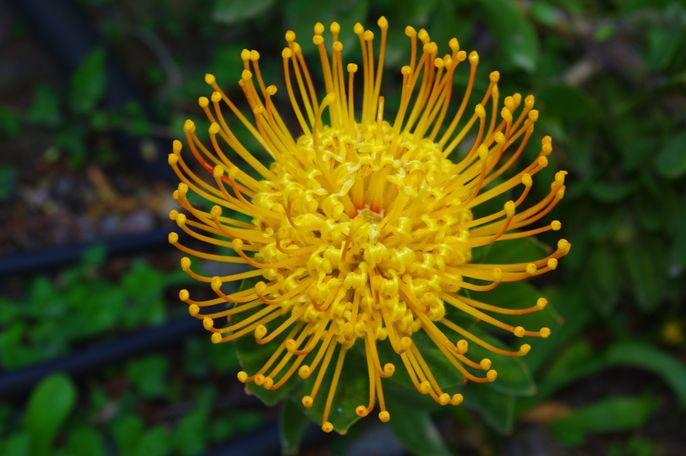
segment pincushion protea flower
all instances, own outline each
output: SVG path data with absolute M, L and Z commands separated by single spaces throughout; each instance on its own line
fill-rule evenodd
M 529 329 L 504 323 L 497 315 L 523 315 L 545 308 L 544 297 L 526 307 L 501 308 L 467 296 L 469 292 L 490 291 L 500 284 L 538 276 L 556 268 L 560 257 L 568 252 L 571 244 L 562 238 L 553 254 L 535 261 L 510 264 L 484 264 L 471 261 L 474 249 L 505 240 L 523 238 L 562 227 L 559 221 L 531 228 L 563 198 L 565 171 L 556 172 L 548 195 L 533 204 L 524 203 L 533 185 L 532 176 L 548 165 L 552 138 L 543 137 L 537 158 L 515 174 L 510 168 L 519 162 L 538 118 L 533 96 L 512 95 L 501 99 L 498 88 L 499 72 L 490 73 L 488 88 L 480 99 L 472 100 L 479 55 L 463 51 L 454 37 L 448 44 L 450 52 L 441 56 L 426 30 L 404 29 L 411 46 L 410 63 L 402 67 L 402 92 L 396 114 L 387 116 L 381 91 L 388 23 L 381 17 L 378 55 L 374 49 L 374 32 L 357 23 L 354 28 L 361 48 L 362 65 L 343 64 L 339 24 L 331 23 L 329 44 L 322 23 L 315 24 L 313 42 L 319 52 L 324 88 L 317 88 L 294 32 L 288 30 L 282 55 L 285 89 L 292 112 L 285 118 L 275 106 L 276 85 L 266 85 L 259 68 L 260 53 L 246 50 L 241 53 L 244 69 L 238 83 L 251 110 L 251 118 L 242 112 L 210 73 L 205 78 L 213 93 L 198 100 L 209 121 L 209 142 L 198 139 L 193 121 L 185 122 L 187 147 L 208 176 L 198 175 L 186 162 L 180 141 L 175 141 L 168 161 L 181 181 L 173 197 L 186 212 L 172 211 L 170 216 L 185 233 L 208 245 L 233 249 L 229 255 L 200 251 L 180 242 L 177 232 L 169 235 L 170 242 L 185 253 L 204 260 L 245 265 L 243 272 L 211 277 L 192 270 L 190 257 L 181 258 L 182 269 L 195 279 L 209 284 L 216 297 L 208 300 L 192 299 L 187 289 L 179 292 L 191 315 L 202 320 L 214 344 L 252 336 L 259 345 L 282 340 L 266 363 L 257 372 L 238 372 L 238 379 L 273 390 L 281 387 L 296 374 L 305 379 L 315 375 L 311 390 L 301 398 L 305 408 L 323 400 L 322 430 L 329 432 L 335 426 L 328 420 L 349 351 L 355 347 L 365 354 L 369 386 L 368 399 L 354 410 L 363 417 L 379 405 L 381 422 L 391 419 L 384 400 L 384 381 L 401 364 L 417 390 L 443 405 L 461 403 L 461 393 L 445 391 L 412 337 L 423 331 L 454 368 L 454 377 L 475 382 L 493 382 L 497 375 L 490 360 L 469 358 L 470 343 L 502 356 L 524 356 L 531 348 L 527 343 L 512 351 L 493 345 L 446 315 L 448 308 L 518 337 L 549 337 L 548 327 Z M 271 164 L 261 163 L 233 133 L 237 126 L 248 130 L 270 157 Z M 475 217 L 473 210 L 487 201 L 512 193 L 516 196 L 490 215 Z M 454 75 L 465 67 L 470 77 L 463 94 L 453 103 Z M 252 285 L 240 291 L 229 291 L 227 283 L 251 279 Z M 394 359 L 383 359 L 377 344 L 391 344 Z M 206 200 L 210 209 L 190 203 L 189 191 Z M 331 376 L 328 391 L 319 391 L 325 376 Z M 301 131 L 294 137 L 289 120 L 293 118 Z M 354 94 L 362 87 L 361 99 Z

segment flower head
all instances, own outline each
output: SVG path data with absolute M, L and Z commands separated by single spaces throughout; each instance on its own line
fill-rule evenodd
M 553 254 L 535 261 L 509 264 L 485 264 L 472 261 L 474 250 L 504 240 L 522 238 L 562 227 L 559 221 L 539 224 L 563 196 L 565 172 L 556 173 L 547 196 L 531 205 L 526 202 L 535 174 L 547 166 L 553 142 L 544 136 L 537 157 L 514 171 L 532 134 L 538 116 L 533 97 L 516 94 L 501 98 L 498 87 L 499 72 L 491 72 L 485 93 L 475 99 L 474 90 L 479 55 L 465 52 L 453 37 L 444 56 L 425 30 L 405 29 L 411 48 L 410 63 L 401 68 L 402 92 L 395 114 L 388 116 L 381 90 L 388 22 L 379 19 L 380 45 L 375 53 L 375 33 L 358 24 L 353 27 L 361 48 L 362 65 L 343 63 L 339 24 L 332 23 L 329 35 L 322 24 L 315 24 L 313 42 L 319 52 L 324 88 L 317 88 L 295 34 L 288 30 L 282 56 L 285 92 L 292 112 L 283 118 L 275 103 L 276 87 L 263 81 L 257 51 L 244 50 L 241 54 L 244 67 L 239 83 L 251 112 L 245 115 L 210 74 L 205 79 L 214 92 L 198 101 L 210 122 L 207 142 L 199 140 L 192 120 L 184 125 L 189 150 L 208 176 L 198 175 L 186 161 L 180 141 L 175 141 L 168 161 L 181 181 L 173 196 L 185 212 L 172 211 L 171 217 L 184 232 L 207 245 L 232 249 L 230 253 L 212 253 L 193 249 L 172 232 L 170 242 L 189 255 L 214 262 L 244 265 L 242 270 L 223 276 L 204 276 L 192 268 L 190 257 L 182 258 L 181 267 L 194 279 L 208 283 L 216 297 L 206 300 L 194 299 L 183 289 L 179 297 L 212 334 L 211 341 L 219 343 L 252 336 L 258 344 L 281 341 L 263 367 L 255 372 L 239 372 L 238 380 L 277 390 L 295 375 L 316 378 L 302 399 L 305 408 L 324 400 L 322 429 L 333 430 L 329 417 L 349 350 L 363 351 L 367 365 L 369 388 L 367 400 L 355 409 L 360 417 L 370 413 L 378 402 L 382 422 L 391 419 L 384 400 L 383 382 L 401 365 L 418 391 L 443 405 L 461 403 L 459 391 L 444 391 L 413 338 L 422 331 L 453 366 L 455 378 L 490 383 L 498 376 L 489 359 L 470 358 L 470 343 L 500 355 L 523 356 L 531 349 L 527 343 L 512 351 L 497 347 L 448 317 L 448 311 L 481 321 L 515 337 L 548 337 L 550 329 L 509 325 L 498 316 L 533 313 L 547 306 L 544 297 L 524 308 L 502 308 L 470 297 L 470 292 L 488 291 L 501 284 L 540 275 L 557 268 L 558 259 L 569 251 L 571 244 L 562 238 Z M 235 132 L 239 129 L 250 133 L 269 157 L 270 164 L 259 161 Z M 515 195 L 492 213 L 475 216 L 476 207 L 509 194 Z M 453 82 L 456 71 L 468 73 L 467 87 L 459 94 Z M 247 280 L 252 284 L 241 291 L 229 290 L 228 283 Z M 391 344 L 393 359 L 383 359 L 378 344 Z M 319 391 L 324 377 L 330 375 L 329 391 Z M 191 204 L 190 192 L 210 204 Z M 296 122 L 298 135 L 291 133 Z

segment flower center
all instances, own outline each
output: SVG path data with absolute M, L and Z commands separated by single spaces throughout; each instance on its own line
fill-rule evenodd
M 442 318 L 445 312 L 443 303 L 438 296 L 440 291 L 456 292 L 460 281 L 458 267 L 472 259 L 466 224 L 472 220 L 471 211 L 462 204 L 468 195 L 456 164 L 446 158 L 438 146 L 429 140 L 415 138 L 411 133 L 397 133 L 389 123 L 380 123 L 369 125 L 357 125 L 358 136 L 326 126 L 313 136 L 305 135 L 298 139 L 297 155 L 278 158 L 270 167 L 276 179 L 264 182 L 267 189 L 253 196 L 253 204 L 283 215 L 282 219 L 254 217 L 253 223 L 275 239 L 256 252 L 255 258 L 266 264 L 283 265 L 296 255 L 306 255 L 306 260 L 289 267 L 274 267 L 265 271 L 264 277 L 284 285 L 273 295 L 282 297 L 302 285 L 305 280 L 313 281 L 306 294 L 296 294 L 284 307 L 308 322 L 329 321 L 331 311 L 336 317 L 338 341 L 351 343 L 371 329 L 383 340 L 390 325 L 403 337 L 420 329 L 420 322 L 400 297 L 402 283 L 424 308 L 426 315 L 434 321 Z

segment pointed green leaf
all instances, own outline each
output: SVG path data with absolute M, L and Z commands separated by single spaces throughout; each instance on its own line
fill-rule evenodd
M 429 456 L 442 456 L 451 454 L 446 446 L 440 433 L 433 422 L 429 413 L 425 411 L 418 411 L 404 405 L 402 399 L 393 401 L 393 412 L 389 423 L 394 433 L 398 439 L 411 453 Z
M 29 400 L 25 417 L 26 428 L 31 440 L 32 453 L 39 455 L 49 454 L 53 443 L 60 429 L 73 409 L 76 399 L 76 389 L 70 378 L 63 374 L 52 374 L 41 381 L 33 391 Z
M 279 417 L 279 424 L 281 447 L 283 453 L 287 455 L 294 455 L 298 453 L 301 442 L 305 432 L 310 423 L 310 419 L 302 412 L 302 407 L 294 402 L 294 400 L 284 400 L 281 409 Z

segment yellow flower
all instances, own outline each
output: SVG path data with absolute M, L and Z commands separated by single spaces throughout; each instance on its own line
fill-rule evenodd
M 199 176 L 183 158 L 181 141 L 175 141 L 168 161 L 181 181 L 173 197 L 186 212 L 172 211 L 170 216 L 185 233 L 209 245 L 233 249 L 231 254 L 207 253 L 182 244 L 177 233 L 170 234 L 170 242 L 185 253 L 204 260 L 250 266 L 227 276 L 205 276 L 192 269 L 190 257 L 181 258 L 182 269 L 195 279 L 209 284 L 216 297 L 208 300 L 192 299 L 187 289 L 180 292 L 180 299 L 188 304 L 190 314 L 202 320 L 215 344 L 246 336 L 261 344 L 283 339 L 264 366 L 256 372 L 238 372 L 238 380 L 277 390 L 296 374 L 304 379 L 316 375 L 311 391 L 301 399 L 305 408 L 325 400 L 321 429 L 331 432 L 330 412 L 348 352 L 355 346 L 365 354 L 369 381 L 368 402 L 355 408 L 359 417 L 369 414 L 378 403 L 381 422 L 391 419 L 384 400 L 383 379 L 392 376 L 399 362 L 419 392 L 444 405 L 462 403 L 462 394 L 443 390 L 412 336 L 423 331 L 454 367 L 455 379 L 492 383 L 497 375 L 490 360 L 469 358 L 470 342 L 499 355 L 523 356 L 531 349 L 527 343 L 512 352 L 495 346 L 445 316 L 447 307 L 518 337 L 549 337 L 549 328 L 527 329 L 502 322 L 498 315 L 523 315 L 545 308 L 545 298 L 525 308 L 502 308 L 468 297 L 469 292 L 489 291 L 504 282 L 518 281 L 553 270 L 572 246 L 562 238 L 553 254 L 536 261 L 510 264 L 484 264 L 471 261 L 473 250 L 499 241 L 522 238 L 562 227 L 559 221 L 531 228 L 563 198 L 565 171 L 556 172 L 548 195 L 534 204 L 525 204 L 536 173 L 547 166 L 552 147 L 551 137 L 543 137 L 537 158 L 517 172 L 512 172 L 532 134 L 538 115 L 532 95 L 499 97 L 499 72 L 491 72 L 485 94 L 473 101 L 479 54 L 462 50 L 456 38 L 449 40 L 449 52 L 442 56 L 426 30 L 404 29 L 411 46 L 410 64 L 401 67 L 402 91 L 395 115 L 387 116 L 381 91 L 388 23 L 383 16 L 378 22 L 381 43 L 375 53 L 375 33 L 358 24 L 353 27 L 361 48 L 362 65 L 343 64 L 339 24 L 331 23 L 329 36 L 321 23 L 315 24 L 313 42 L 319 52 L 324 88 L 317 88 L 294 32 L 288 30 L 282 56 L 285 90 L 292 112 L 284 118 L 275 105 L 276 86 L 264 83 L 256 50 L 241 52 L 244 68 L 239 83 L 252 114 L 249 119 L 209 73 L 205 78 L 213 93 L 198 100 L 209 121 L 209 142 L 198 139 L 193 121 L 184 124 L 189 152 L 208 173 Z M 247 130 L 270 157 L 271 164 L 260 163 L 234 132 L 237 128 Z M 495 212 L 475 217 L 474 208 L 509 193 L 517 195 Z M 465 91 L 452 103 L 454 72 L 464 70 L 469 74 Z M 252 279 L 254 284 L 245 290 L 228 292 L 227 283 Z M 397 357 L 383 360 L 376 344 L 390 344 Z M 208 202 L 207 207 L 190 203 L 189 191 Z M 319 392 L 323 378 L 331 375 L 329 391 Z M 297 121 L 299 137 L 290 133 Z

